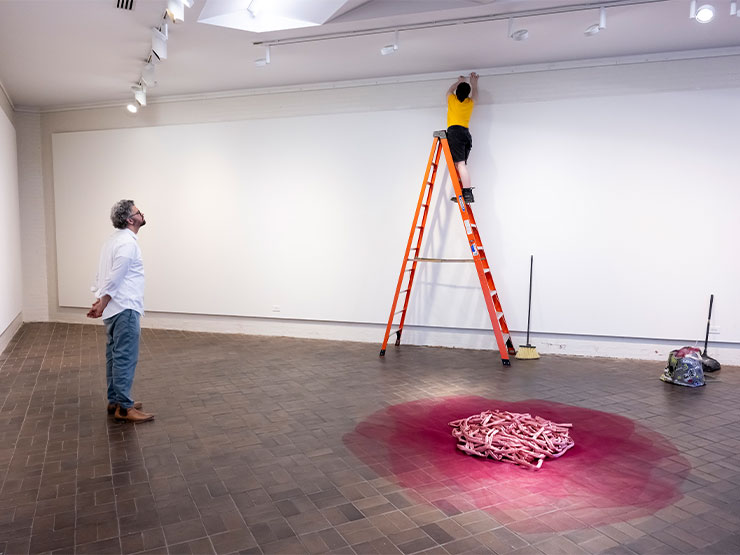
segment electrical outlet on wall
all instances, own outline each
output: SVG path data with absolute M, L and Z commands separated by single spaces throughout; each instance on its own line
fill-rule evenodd
M 279 305 L 272 305 L 272 312 L 279 313 L 281 310 Z
M 710 325 L 709 332 L 711 334 L 720 334 L 720 326 L 714 326 Z

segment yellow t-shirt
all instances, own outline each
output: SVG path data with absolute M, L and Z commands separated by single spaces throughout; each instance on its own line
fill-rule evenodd
M 447 127 L 454 125 L 462 126 L 468 128 L 470 119 L 474 105 L 474 101 L 469 97 L 462 102 L 460 102 L 454 94 L 449 94 L 447 98 L 448 111 L 447 112 Z

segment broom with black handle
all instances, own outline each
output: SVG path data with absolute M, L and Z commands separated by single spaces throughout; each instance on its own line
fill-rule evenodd
M 714 372 L 720 370 L 721 366 L 719 362 L 713 358 L 708 356 L 707 353 L 708 337 L 710 330 L 710 326 L 713 302 L 713 294 L 710 295 L 710 304 L 705 339 L 704 350 L 701 356 L 702 360 L 703 372 Z
M 526 345 L 521 345 L 516 355 L 516 359 L 528 360 L 539 359 L 540 357 L 536 350 L 535 346 L 529 344 L 530 323 L 531 309 L 532 281 L 533 255 L 530 256 L 530 269 L 529 292 L 528 314 L 527 329 L 527 341 Z

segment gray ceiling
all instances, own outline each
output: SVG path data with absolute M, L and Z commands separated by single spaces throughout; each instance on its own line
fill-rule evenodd
M 187 95 L 365 79 L 372 79 L 447 72 L 494 71 L 513 66 L 680 52 L 690 52 L 682 56 L 699 58 L 711 49 L 732 49 L 740 46 L 740 17 L 730 16 L 730 0 L 707 0 L 698 3 L 713 3 L 718 14 L 713 22 L 703 25 L 689 18 L 690 0 L 602 0 L 347 0 L 323 26 L 256 34 L 197 22 L 207 0 L 196 0 L 193 7 L 185 10 L 185 22 L 169 26 L 168 57 L 156 67 L 157 86 L 148 91 L 149 101 Z M 132 12 L 116 8 L 116 0 L 0 0 L 0 80 L 16 109 L 51 109 L 124 103 L 131 99 L 130 87 L 137 82 L 151 46 L 151 27 L 161 23 L 167 0 L 136 0 Z M 513 41 L 507 35 L 509 14 L 518 15 L 513 26 L 530 30 L 528 41 Z M 606 6 L 607 27 L 595 36 L 584 36 L 584 29 L 599 20 L 599 6 Z M 398 52 L 382 57 L 379 48 L 393 41 L 393 28 L 401 28 Z M 265 56 L 265 47 L 257 43 L 274 42 L 269 66 L 257 67 L 254 61 Z M 293 39 L 336 34 L 347 36 L 291 44 Z

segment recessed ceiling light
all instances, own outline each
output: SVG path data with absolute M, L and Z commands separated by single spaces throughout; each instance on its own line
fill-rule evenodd
M 696 20 L 701 23 L 707 23 L 711 22 L 714 18 L 715 14 L 715 10 L 713 6 L 709 4 L 706 4 L 699 7 L 696 13 Z

